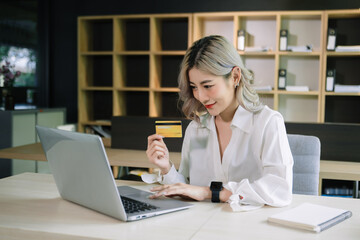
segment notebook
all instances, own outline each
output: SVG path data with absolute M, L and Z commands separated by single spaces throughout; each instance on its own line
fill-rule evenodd
M 57 187 L 60 194 L 63 199 L 70 201 L 123 221 L 132 221 L 181 210 L 187 209 L 193 205 L 179 200 L 167 198 L 157 199 L 151 199 L 147 198 L 153 193 L 139 190 L 128 186 L 123 186 L 117 187 L 113 176 L 101 138 L 99 136 L 36 126 L 37 131 Z
M 269 217 L 267 221 L 280 224 L 287 226 L 316 232 L 320 232 L 333 226 L 339 223 L 352 216 L 351 211 L 319 205 L 308 203 L 304 203 L 296 207 L 274 215 Z

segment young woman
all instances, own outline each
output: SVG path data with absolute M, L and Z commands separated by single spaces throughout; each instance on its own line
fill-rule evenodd
M 182 159 L 178 173 L 169 158 L 169 153 L 161 136 L 155 134 L 148 137 L 148 144 L 147 155 L 150 162 L 158 166 L 161 171 L 163 185 L 153 188 L 154 193 L 153 198 L 161 196 L 180 196 L 197 200 L 210 199 L 214 202 L 229 202 L 234 210 L 239 210 L 251 206 L 261 206 L 265 204 L 278 207 L 288 205 L 292 198 L 292 172 L 293 160 L 288 141 L 283 119 L 281 114 L 261 104 L 258 95 L 252 88 L 253 74 L 245 68 L 236 49 L 222 36 L 213 35 L 201 39 L 195 42 L 187 52 L 183 60 L 179 77 L 180 98 L 183 103 L 182 110 L 187 117 L 193 120 L 186 129 L 182 149 Z

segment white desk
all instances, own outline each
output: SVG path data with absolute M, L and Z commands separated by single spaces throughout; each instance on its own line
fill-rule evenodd
M 126 223 L 101 214 L 64 200 L 60 198 L 53 180 L 52 175 L 31 173 L 26 173 L 0 180 L 0 235 L 2 239 L 134 239 L 249 239 L 328 239 L 360 239 L 360 199 L 332 198 L 313 196 L 295 195 L 291 206 L 280 208 L 265 207 L 251 212 L 232 212 L 228 204 L 216 204 L 208 202 L 194 202 L 195 206 L 190 209 L 134 222 Z M 310 202 L 328 206 L 348 209 L 353 212 L 353 217 L 319 234 L 271 224 L 266 221 L 268 216 L 298 205 L 304 202 Z M 126 183 L 141 189 L 148 189 L 152 186 L 139 182 L 132 182 L 118 181 L 119 186 Z

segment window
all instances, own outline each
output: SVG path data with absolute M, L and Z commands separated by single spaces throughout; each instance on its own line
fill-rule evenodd
M 15 80 L 13 93 L 16 104 L 30 104 L 34 105 L 34 99 L 29 98 L 29 94 L 32 97 L 38 86 L 37 76 L 36 71 L 37 71 L 38 53 L 38 0 L 32 0 L 25 1 L 21 0 L 5 0 L 0 2 L 1 15 L 0 18 L 0 67 L 7 61 L 14 66 L 14 70 L 21 72 L 21 75 Z M 0 77 L 0 89 L 4 85 L 2 77 Z

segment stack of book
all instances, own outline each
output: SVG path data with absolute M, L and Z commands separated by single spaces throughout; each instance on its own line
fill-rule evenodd
M 359 52 L 360 50 L 360 45 L 352 45 L 350 46 L 337 46 L 335 49 L 336 52 Z
M 269 47 L 265 46 L 260 46 L 256 47 L 245 47 L 245 52 L 266 52 L 271 51 L 273 50 Z
M 286 86 L 286 90 L 289 91 L 296 91 L 305 92 L 309 91 L 309 87 L 307 86 Z
M 312 52 L 313 48 L 312 45 L 307 45 L 303 46 L 289 46 L 288 45 L 287 50 L 294 52 Z
M 335 92 L 360 92 L 360 85 L 347 85 L 335 84 L 334 91 Z
M 257 91 L 271 91 L 272 89 L 272 87 L 270 86 L 253 86 L 253 89 Z

